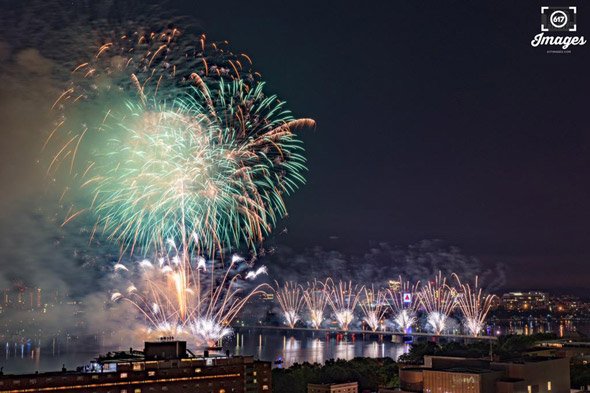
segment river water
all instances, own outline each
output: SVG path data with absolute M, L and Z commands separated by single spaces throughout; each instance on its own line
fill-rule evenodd
M 234 335 L 223 343 L 223 349 L 228 350 L 235 355 L 251 355 L 259 359 L 273 362 L 276 367 L 289 367 L 294 363 L 311 362 L 322 363 L 329 359 L 351 359 L 355 357 L 390 357 L 395 359 L 409 350 L 409 344 L 394 341 L 390 335 L 380 336 L 372 334 L 340 335 L 309 331 L 292 331 L 285 329 L 253 329 L 239 328 Z M 110 351 L 128 350 L 130 346 L 127 342 L 106 345 L 103 341 L 95 336 L 73 340 L 66 338 L 56 338 L 45 340 L 25 340 L 5 342 L 1 350 L 0 365 L 5 373 L 28 373 L 60 370 L 62 365 L 71 370 L 86 363 L 99 355 Z M 562 336 L 564 327 L 554 326 L 528 325 L 525 321 L 522 326 L 501 328 L 502 333 L 528 334 L 538 332 L 552 331 Z M 590 326 L 584 323 L 583 330 L 586 334 L 590 334 Z M 203 352 L 192 348 L 195 353 Z M 135 342 L 135 348 L 140 347 Z
M 395 359 L 408 350 L 410 345 L 390 341 L 392 336 L 381 338 L 371 335 L 329 335 L 313 332 L 293 332 L 282 330 L 241 329 L 223 343 L 223 350 L 228 350 L 235 355 L 252 355 L 256 358 L 274 362 L 276 367 L 288 367 L 294 363 L 307 361 L 322 363 L 326 360 L 333 358 L 351 359 L 358 356 L 369 357 L 390 357 Z M 0 365 L 5 373 L 28 373 L 60 370 L 63 366 L 71 370 L 86 363 L 100 354 L 117 350 L 127 350 L 130 346 L 104 346 L 90 340 L 82 340 L 86 342 L 69 343 L 65 340 L 52 339 L 47 342 L 42 341 L 12 342 L 4 343 Z M 192 348 L 197 355 L 203 351 Z

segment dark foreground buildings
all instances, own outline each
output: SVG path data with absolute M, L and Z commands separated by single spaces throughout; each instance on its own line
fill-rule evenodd
M 256 361 L 251 357 L 211 356 L 207 353 L 202 356 L 196 356 L 186 349 L 186 341 L 162 341 L 160 342 L 146 342 L 144 351 L 135 351 L 110 353 L 97 359 L 90 364 L 75 371 L 68 371 L 21 375 L 8 375 L 0 376 L 0 393 L 51 392 L 94 393 L 133 393 L 166 392 L 171 393 L 182 392 L 215 393 L 268 393 L 272 391 L 271 380 L 271 363 Z
M 570 393 L 570 366 L 568 358 L 533 357 L 529 356 L 508 361 L 500 361 L 494 362 L 478 359 L 437 356 L 424 356 L 424 366 L 400 368 L 400 379 L 402 391 L 411 392 L 437 393 L 441 392 L 470 393 Z

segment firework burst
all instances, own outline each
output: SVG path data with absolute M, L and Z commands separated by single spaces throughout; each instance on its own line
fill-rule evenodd
M 339 281 L 337 286 L 331 279 L 328 279 L 325 284 L 329 286 L 329 293 L 328 302 L 337 321 L 341 329 L 345 331 L 348 330 L 350 324 L 354 319 L 354 312 L 359 301 L 364 287 L 358 287 L 358 285 L 353 285 L 351 281 L 347 282 Z
M 319 329 L 324 319 L 324 312 L 328 302 L 329 298 L 326 288 L 326 284 L 315 280 L 311 283 L 308 283 L 306 288 L 303 294 L 311 322 L 311 326 L 315 329 Z
M 463 315 L 464 319 L 464 325 L 471 336 L 478 336 L 482 330 L 487 316 L 492 306 L 495 295 L 485 294 L 483 293 L 483 289 L 479 287 L 479 279 L 476 275 L 473 287 L 468 283 L 464 284 L 462 283 L 457 275 L 453 273 L 453 277 L 456 279 L 460 291 L 457 297 L 457 304 Z
M 403 333 L 407 333 L 410 329 L 417 321 L 416 314 L 420 306 L 419 292 L 420 282 L 412 283 L 410 281 L 404 280 L 400 275 L 399 280 L 399 287 L 394 290 L 390 289 L 387 289 L 387 297 L 394 316 L 394 321 L 399 330 Z M 409 301 L 403 298 L 407 294 L 411 295 Z
M 216 268 L 215 262 L 208 262 L 202 257 L 193 257 L 169 241 L 170 252 L 158 257 L 156 261 L 143 260 L 138 265 L 140 279 L 137 284 L 130 283 L 124 292 L 114 292 L 111 297 L 111 301 L 127 301 L 135 307 L 146 322 L 148 334 L 192 337 L 200 345 L 214 345 L 232 332 L 230 325 L 249 299 L 258 294 L 264 293 L 265 284 L 259 285 L 250 291 L 244 290 L 240 282 L 240 275 L 236 273 L 236 268 L 243 260 L 235 255 L 227 268 Z M 128 273 L 130 269 L 118 263 L 115 267 L 115 272 Z
M 208 55 L 203 36 L 197 49 L 177 43 L 178 29 L 169 29 L 159 33 L 124 35 L 117 41 L 110 41 L 101 46 L 93 60 L 76 67 L 75 74 L 83 74 L 83 81 L 64 91 L 53 106 L 62 114 L 44 146 L 53 153 L 47 172 L 52 176 L 62 168 L 89 197 L 86 209 L 72 208 L 64 224 L 88 209 L 97 215 L 97 228 L 132 253 L 138 245 L 145 254 L 150 248 L 159 249 L 164 238 L 184 242 L 185 234 L 194 232 L 198 237 L 197 252 L 210 255 L 217 251 L 244 245 L 253 250 L 273 228 L 276 220 L 286 214 L 284 196 L 294 192 L 304 181 L 305 162 L 301 142 L 293 131 L 315 125 L 311 119 L 295 119 L 278 97 L 264 94 L 264 83 L 255 80 L 239 61 L 216 46 L 213 55 Z
M 276 281 L 276 287 L 275 294 L 284 316 L 285 322 L 290 328 L 294 328 L 297 323 L 301 318 L 301 313 L 304 303 L 304 299 L 303 295 L 304 291 L 299 285 L 291 282 L 285 282 L 283 286 L 279 285 Z
M 363 293 L 364 294 L 363 299 L 358 303 L 364 316 L 363 319 L 372 331 L 377 331 L 382 324 L 386 313 L 388 309 L 386 302 L 386 292 L 380 289 L 376 291 L 372 285 L 370 290 L 366 287 L 364 288 Z
M 446 279 L 440 271 L 436 276 L 434 282 L 428 282 L 427 285 L 423 286 L 419 294 L 420 303 L 427 314 L 427 322 L 432 328 L 436 335 L 442 334 L 446 327 L 448 317 L 455 307 L 455 291 L 450 288 L 446 283 Z
M 245 293 L 235 268 L 239 258 L 222 268 L 200 256 L 214 257 L 240 247 L 253 251 L 272 230 L 277 220 L 286 215 L 285 198 L 304 182 L 305 160 L 301 141 L 294 131 L 316 124 L 310 119 L 296 119 L 283 102 L 273 95 L 267 95 L 259 74 L 252 70 L 250 57 L 227 50 L 226 43 L 209 43 L 204 35 L 190 36 L 174 26 L 152 31 L 134 27 L 127 30 L 115 29 L 96 34 L 99 43 L 94 55 L 73 68 L 70 82 L 52 105 L 59 117 L 44 144 L 49 160 L 47 174 L 53 180 L 65 174 L 75 202 L 67 213 L 64 225 L 88 210 L 97 217 L 91 237 L 99 232 L 120 245 L 121 259 L 126 254 L 158 255 L 156 263 L 145 259 L 137 269 L 118 263 L 115 267 L 117 274 L 131 274 L 138 269 L 141 279 L 137 284 L 130 283 L 125 290 L 113 293 L 112 301 L 127 301 L 136 306 L 151 331 L 167 335 L 188 335 L 210 346 L 231 332 L 230 325 L 249 298 L 262 291 L 261 285 Z M 248 279 L 254 279 L 266 269 L 248 273 Z

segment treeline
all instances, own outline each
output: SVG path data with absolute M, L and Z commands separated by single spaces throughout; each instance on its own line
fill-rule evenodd
M 458 357 L 487 358 L 490 354 L 490 346 L 489 342 L 478 341 L 466 344 L 454 342 L 446 343 L 428 342 L 414 343 L 407 354 L 401 355 L 397 364 L 392 358 L 356 358 L 350 361 L 342 360 L 329 360 L 323 365 L 316 363 L 295 364 L 287 369 L 273 369 L 273 391 L 284 393 L 307 393 L 307 383 L 334 383 L 359 382 L 359 391 L 367 390 L 376 392 L 380 386 L 391 388 L 399 386 L 398 364 L 422 364 L 424 355 L 454 356 Z M 499 337 L 498 341 L 492 344 L 492 351 L 495 358 L 506 359 L 522 356 L 525 351 L 536 346 L 539 341 L 549 340 L 557 338 L 554 334 L 539 333 L 527 336 L 523 335 L 512 335 Z M 590 365 L 571 365 L 570 374 L 572 388 L 590 385 Z
M 359 391 L 367 390 L 377 391 L 379 387 L 395 387 L 399 385 L 398 366 L 392 358 L 356 358 L 350 361 L 342 360 L 328 360 L 323 366 L 317 363 L 311 364 L 307 362 L 300 364 L 295 364 L 287 369 L 274 369 L 272 377 L 273 381 L 273 391 L 284 393 L 307 393 L 307 383 L 332 383 L 359 382 Z
M 491 350 L 495 358 L 507 359 L 522 356 L 523 352 L 535 346 L 539 341 L 555 339 L 558 337 L 554 334 L 548 333 L 540 333 L 527 336 L 525 335 L 512 335 L 500 336 L 497 341 L 493 342 L 490 349 L 490 343 L 478 340 L 474 342 L 465 344 L 457 342 L 442 343 L 426 342 L 416 343 L 412 345 L 409 352 L 400 356 L 398 362 L 406 364 L 422 364 L 424 355 L 454 356 L 456 357 L 479 358 L 489 357 Z
M 579 388 L 584 387 L 590 386 L 590 364 L 579 364 L 575 365 L 572 365 L 570 371 L 570 383 L 572 389 L 581 389 Z

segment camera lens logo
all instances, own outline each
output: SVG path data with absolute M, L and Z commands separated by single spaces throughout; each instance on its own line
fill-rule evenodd
M 576 31 L 577 27 L 576 23 L 577 7 L 573 6 L 567 7 L 553 7 L 543 6 L 541 9 L 541 31 L 545 32 L 552 31 L 571 32 Z
M 557 29 L 561 29 L 562 28 L 567 24 L 568 18 L 567 14 L 561 10 L 557 10 L 552 13 L 550 17 L 550 22 L 553 27 Z

